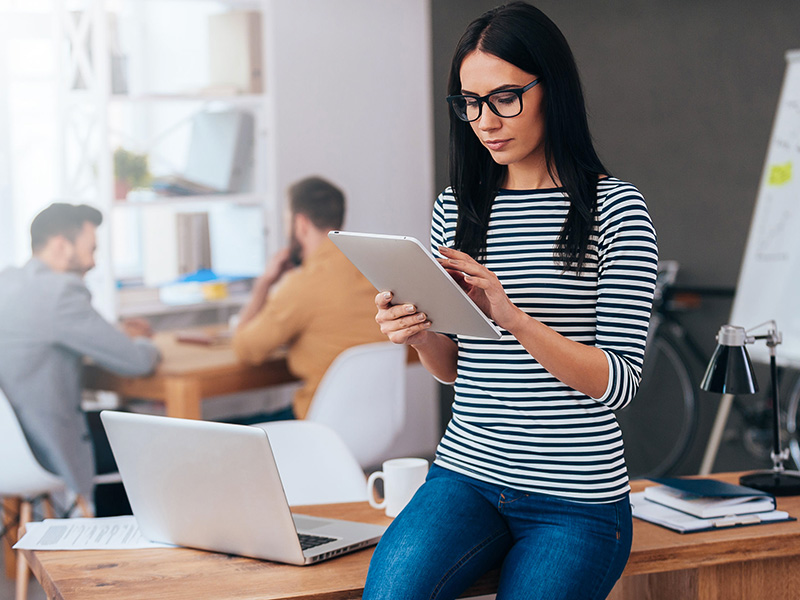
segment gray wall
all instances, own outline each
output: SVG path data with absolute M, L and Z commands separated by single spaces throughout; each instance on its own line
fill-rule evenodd
M 644 0 L 639 1 L 545 0 L 535 2 L 562 30 L 572 47 L 582 76 L 592 130 L 600 156 L 614 174 L 637 185 L 646 198 L 659 235 L 660 258 L 680 261 L 679 284 L 732 287 L 736 284 L 784 70 L 784 51 L 800 47 L 800 2 L 787 0 L 766 2 L 736 1 Z M 447 143 L 446 82 L 452 51 L 468 22 L 498 3 L 491 0 L 432 0 L 432 13 L 436 182 L 438 190 L 447 186 Z M 706 299 L 701 308 L 683 319 L 710 354 L 717 328 L 729 318 L 730 300 Z M 716 398 L 703 394 L 700 436 L 684 471 L 696 470 L 716 406 Z

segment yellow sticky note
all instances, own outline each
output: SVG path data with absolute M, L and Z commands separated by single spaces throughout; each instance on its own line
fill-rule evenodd
M 228 297 L 228 290 L 226 282 L 207 282 L 202 284 L 202 291 L 204 299 L 208 301 L 222 300 Z
M 768 181 L 768 185 L 777 186 L 784 185 L 790 181 L 792 177 L 792 162 L 785 162 L 787 163 L 771 165 L 769 170 Z

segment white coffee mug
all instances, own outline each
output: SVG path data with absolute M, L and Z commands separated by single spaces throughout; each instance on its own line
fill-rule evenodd
M 369 477 L 367 484 L 368 501 L 373 508 L 384 509 L 387 517 L 396 517 L 410 500 L 425 480 L 428 470 L 428 460 L 420 458 L 398 458 L 382 462 L 382 471 L 373 472 Z M 381 502 L 376 502 L 374 490 L 375 481 L 379 478 L 383 480 L 384 496 Z

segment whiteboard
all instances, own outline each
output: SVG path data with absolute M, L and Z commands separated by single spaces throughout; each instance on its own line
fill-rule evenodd
M 750 329 L 770 320 L 776 321 L 778 330 L 783 334 L 783 343 L 777 347 L 777 362 L 782 365 L 800 367 L 800 49 L 786 52 L 787 64 L 755 207 L 735 294 L 730 323 Z M 769 362 L 768 350 L 764 342 L 760 341 L 747 347 L 753 361 Z M 766 333 L 766 328 L 759 328 L 752 332 L 756 335 Z

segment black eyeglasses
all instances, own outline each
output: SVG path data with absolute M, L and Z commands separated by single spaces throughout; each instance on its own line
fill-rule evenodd
M 540 82 L 541 78 L 538 78 L 522 88 L 507 89 L 491 93 L 481 97 L 470 95 L 453 95 L 446 98 L 452 110 L 459 119 L 466 122 L 471 122 L 480 118 L 482 113 L 482 106 L 485 101 L 493 113 L 502 118 L 510 118 L 519 115 L 523 110 L 522 95 Z

